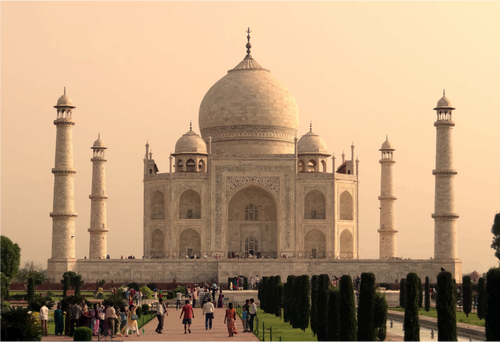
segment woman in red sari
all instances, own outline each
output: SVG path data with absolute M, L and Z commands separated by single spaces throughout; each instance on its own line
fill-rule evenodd
M 238 334 L 238 331 L 237 331 L 235 322 L 236 318 L 236 313 L 233 307 L 233 303 L 229 303 L 229 307 L 226 311 L 224 322 L 225 324 L 227 321 L 227 325 L 229 336 L 229 337 L 233 337 L 233 334 Z

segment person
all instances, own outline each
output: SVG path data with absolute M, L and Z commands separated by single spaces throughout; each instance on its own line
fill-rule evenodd
M 160 334 L 161 334 L 163 329 L 164 323 L 165 313 L 168 317 L 168 312 L 166 307 L 164 303 L 163 304 L 163 299 L 159 299 L 159 302 L 157 306 L 157 314 L 158 324 L 156 330 L 154 331 Z
M 58 303 L 57 308 L 54 312 L 55 331 L 55 335 L 62 335 L 64 331 L 64 314 L 62 310 L 61 309 L 61 305 L 59 304 Z
M 134 298 L 136 306 L 139 306 L 140 296 L 140 291 L 137 291 L 136 293 L 135 291 Z
M 127 288 L 124 293 L 125 295 L 125 299 L 128 300 L 129 299 L 129 295 L 130 293 L 128 288 Z
M 47 328 L 48 316 L 49 309 L 43 304 L 40 309 L 39 313 L 39 317 L 41 324 L 42 330 L 42 334 L 43 336 L 47 336 L 48 334 Z
M 212 301 L 215 302 L 215 295 L 217 291 L 217 287 L 215 283 L 214 283 L 212 287 Z
M 236 327 L 235 323 L 236 317 L 236 313 L 233 307 L 233 303 L 231 302 L 228 309 L 226 309 L 226 315 L 225 313 L 224 323 L 227 324 L 228 334 L 229 332 L 229 337 L 233 337 L 233 335 L 238 333 Z
M 185 304 L 182 308 L 180 316 L 181 319 L 183 316 L 182 324 L 184 324 L 184 332 L 186 335 L 186 329 L 191 333 L 190 327 L 192 323 L 192 318 L 194 318 L 194 312 L 192 306 L 190 305 L 188 300 L 185 300 Z
M 260 282 L 259 277 L 260 276 L 256 275 L 256 280 L 255 282 L 256 286 L 257 291 L 260 285 Z
M 210 298 L 208 298 L 208 300 L 203 306 L 203 310 L 202 314 L 205 314 L 205 320 L 206 330 L 210 329 L 208 328 L 212 329 L 212 321 L 214 317 L 213 315 L 214 311 L 214 306 L 211 302 Z
M 91 313 L 91 317 L 93 336 L 97 336 L 99 335 L 100 319 L 98 307 L 98 303 L 94 304 L 93 309 Z
M 127 338 L 128 336 L 128 332 L 129 330 L 136 331 L 137 336 L 140 336 L 138 327 L 137 322 L 138 317 L 136 313 L 136 308 L 133 304 L 129 306 L 129 311 L 127 317 L 126 336 Z
M 249 332 L 253 332 L 253 325 L 254 319 L 257 313 L 257 307 L 253 298 L 251 298 L 250 301 L 250 318 L 248 324 L 249 322 Z
M 123 334 L 125 333 L 125 330 L 127 326 L 127 311 L 126 307 L 122 307 L 120 311 L 120 322 L 121 320 L 120 329 L 120 333 Z
M 82 300 L 82 302 L 80 305 L 81 309 L 80 326 L 83 327 L 87 327 L 90 325 L 91 317 L 91 313 L 88 309 L 88 306 L 86 305 L 84 300 Z
M 105 326 L 105 309 L 102 304 L 102 302 L 99 302 L 97 308 L 99 319 L 99 331 L 98 336 L 100 332 L 100 334 L 104 334 Z
M 250 304 L 249 306 L 250 301 L 248 300 L 246 300 L 245 305 L 242 306 L 242 317 L 241 317 L 243 328 L 244 329 L 243 332 L 245 332 L 249 331 L 247 328 L 247 322 L 249 314 Z
M 103 289 L 101 285 L 98 289 L 98 297 L 96 298 L 100 299 L 103 299 Z
M 154 291 L 154 298 L 156 301 L 157 297 L 157 288 L 155 287 L 153 291 Z
M 115 319 L 117 318 L 115 308 L 114 310 L 113 306 L 110 306 L 106 309 L 105 316 L 107 323 L 107 330 L 109 330 L 111 331 L 109 335 L 110 335 L 112 339 L 114 337 L 115 329 Z
M 176 311 L 181 308 L 181 300 L 182 296 L 181 292 L 177 292 L 176 295 Z
M 230 285 L 230 291 L 233 291 L 233 283 L 231 280 Z
M 196 289 L 194 288 L 190 291 L 192 291 L 192 293 L 193 305 L 192 303 L 193 308 L 196 307 L 197 293 Z
M 251 276 L 250 279 L 250 289 L 253 290 L 254 283 L 253 276 Z
M 223 308 L 223 302 L 224 296 L 222 291 L 221 289 L 219 294 L 217 306 L 219 308 Z
M 71 322 L 70 337 L 73 337 L 75 326 L 76 324 L 76 327 L 80 327 L 80 323 L 79 322 L 81 315 L 81 307 L 75 303 L 71 307 Z

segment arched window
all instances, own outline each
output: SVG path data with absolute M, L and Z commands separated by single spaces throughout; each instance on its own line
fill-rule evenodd
M 258 252 L 258 241 L 255 237 L 251 236 L 249 236 L 245 241 L 245 252 L 247 256 L 250 254 L 256 256 Z
M 191 172 L 195 172 L 196 170 L 196 165 L 194 161 L 195 160 L 189 159 L 186 163 L 186 171 Z
M 317 229 L 310 230 L 305 236 L 304 239 L 305 256 L 308 257 L 312 256 L 314 259 L 319 258 L 326 258 L 326 240 L 325 236 L 322 232 Z
M 177 163 L 177 168 L 176 172 L 180 172 L 183 171 L 183 162 L 180 158 Z
M 352 233 L 348 230 L 346 229 L 341 233 L 340 238 L 340 257 L 343 258 L 353 258 L 353 238 Z
M 149 174 L 152 174 L 152 169 L 149 169 Z
M 304 199 L 304 219 L 326 219 L 326 202 L 324 194 L 318 190 L 315 190 L 308 192 Z
M 322 167 L 322 172 L 326 173 L 327 172 L 327 168 L 326 161 L 324 160 L 321 161 Z
M 258 208 L 257 206 L 253 204 L 250 204 L 245 207 L 245 220 L 248 221 L 257 221 L 258 219 Z
M 201 256 L 201 241 L 200 234 L 192 228 L 188 228 L 182 232 L 179 238 L 179 252 L 182 257 L 186 255 L 190 256 L 194 255 L 197 256 Z
M 198 172 L 206 172 L 205 169 L 205 164 L 204 160 L 200 160 L 198 164 Z
M 165 208 L 164 195 L 161 191 L 157 190 L 153 195 L 151 199 L 150 210 L 151 208 L 151 219 L 153 220 L 160 219 L 164 219 Z
M 303 161 L 301 159 L 298 163 L 298 172 L 305 172 L 305 166 Z
M 307 167 L 307 171 L 310 172 L 316 172 L 316 165 L 317 165 L 315 161 L 314 160 L 310 160 L 308 163 Z
M 151 258 L 163 258 L 164 256 L 164 243 L 165 241 L 163 232 L 158 229 L 156 229 L 153 233 L 151 237 Z
M 179 204 L 179 219 L 201 219 L 201 198 L 199 194 L 195 191 L 190 189 L 182 193 L 180 197 Z
M 351 195 L 348 191 L 345 191 L 341 194 L 340 199 L 340 220 L 353 220 L 353 199 Z

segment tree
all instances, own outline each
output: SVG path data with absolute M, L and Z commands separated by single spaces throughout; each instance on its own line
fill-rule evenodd
M 423 307 L 423 302 L 422 287 L 422 283 L 420 277 L 418 277 L 418 307 L 421 308 Z
M 245 275 L 244 279 L 244 283 L 243 288 L 245 290 L 249 290 L 249 286 L 248 279 Z
M 456 311 L 456 302 L 455 289 L 452 276 L 450 272 L 445 271 L 439 273 L 437 277 L 437 292 L 436 305 L 438 329 L 438 341 L 457 341 Z
M 321 274 L 318 279 L 317 307 L 317 333 L 318 341 L 327 341 L 328 318 L 328 314 L 329 308 L 328 304 L 330 280 L 328 274 Z
M 9 287 L 10 283 L 8 278 L 2 273 L 0 273 L 1 277 L 1 299 L 2 303 L 4 299 L 7 295 L 9 290 Z
M 468 315 L 471 311 L 472 307 L 472 284 L 471 277 L 469 276 L 463 276 L 462 283 L 463 312 L 467 315 L 465 316 L 468 317 Z
M 283 300 L 284 288 L 284 284 L 280 282 L 277 287 L 277 291 L 278 307 L 278 313 L 275 315 L 278 317 L 282 317 Z
M 340 325 L 339 340 L 344 341 L 356 341 L 356 310 L 354 297 L 353 284 L 350 275 L 343 275 L 340 280 Z
M 430 285 L 429 278 L 430 277 L 426 276 L 425 281 L 425 311 L 427 311 L 427 313 L 430 309 Z
M 260 299 L 260 308 L 266 312 L 267 299 L 268 281 L 269 277 L 265 276 L 266 277 L 262 277 L 259 290 L 260 294 L 259 301 Z
M 1 268 L 0 271 L 4 276 L 2 280 L 2 285 L 4 280 L 9 284 L 19 271 L 20 261 L 20 254 L 21 250 L 17 243 L 15 245 L 8 237 L 1 235 L 1 257 L 0 264 Z M 8 292 L 9 286 L 5 285 L 7 289 L 5 296 L 8 296 L 9 290 Z
M 313 275 L 311 281 L 311 304 L 310 319 L 311 329 L 313 333 L 314 337 L 315 336 L 317 335 L 318 319 L 317 307 L 318 287 L 318 278 L 320 278 L 316 275 Z
M 500 213 L 497 213 L 494 218 L 494 223 L 491 230 L 493 237 L 491 248 L 493 248 L 495 251 L 494 255 L 500 260 Z
M 420 337 L 419 310 L 419 295 L 420 289 L 418 288 L 419 284 L 419 278 L 417 274 L 412 272 L 407 275 L 406 282 L 406 302 L 404 318 L 404 341 L 420 341 Z
M 374 326 L 377 337 L 379 341 L 385 341 L 386 337 L 387 329 L 387 317 L 388 305 L 386 300 L 385 295 L 377 291 L 375 297 L 373 313 L 374 321 Z
M 486 284 L 485 280 L 482 276 L 478 281 L 478 296 L 477 311 L 477 315 L 479 319 L 484 319 L 486 315 L 487 294 L 486 289 Z
M 275 299 L 273 295 L 275 291 L 274 287 L 275 285 L 275 278 L 274 276 L 270 276 L 267 282 L 266 297 L 266 303 L 265 312 L 268 313 L 273 314 L 275 311 L 275 302 L 274 304 Z
M 63 277 L 62 284 L 63 282 L 63 299 L 66 298 L 67 294 L 68 289 L 69 291 L 70 283 L 70 279 L 69 275 L 65 274 Z
M 45 272 L 40 264 L 38 264 L 33 261 L 26 261 L 15 277 L 15 281 L 23 282 L 25 286 L 25 289 L 27 289 L 28 279 L 32 277 L 35 281 L 35 286 L 38 286 L 45 282 L 46 278 Z
M 282 292 L 283 294 L 282 287 L 280 291 L 280 283 L 282 286 L 281 280 L 281 276 L 277 275 L 274 279 L 274 291 L 273 295 L 274 313 L 276 317 L 281 317 L 282 297 Z M 281 295 L 280 293 L 281 290 Z
M 76 284 L 75 292 L 75 296 L 80 296 L 81 294 L 81 287 L 83 284 L 82 276 L 77 274 L 75 282 Z
M 357 341 L 373 341 L 376 339 L 373 321 L 373 312 L 375 297 L 375 275 L 372 273 L 361 273 L 361 280 L 359 296 L 358 311 L 358 322 Z
M 327 341 L 339 341 L 340 323 L 340 305 L 341 299 L 340 292 L 338 287 L 329 288 L 328 311 L 328 318 Z
M 293 281 L 293 287 L 292 285 L 293 291 L 292 308 L 291 313 L 292 311 L 291 321 L 292 327 L 297 329 L 300 328 L 301 324 L 300 322 L 301 318 L 301 311 L 300 313 L 302 293 L 301 288 L 300 276 L 296 276 L 298 277 L 294 277 Z
M 400 305 L 401 308 L 405 308 L 406 304 L 406 280 L 404 277 L 400 282 L 400 295 L 399 299 Z
M 486 288 L 487 292 L 487 300 L 485 320 L 486 340 L 489 341 L 500 341 L 500 324 L 499 326 L 500 318 L 500 268 L 491 268 L 487 274 Z
M 305 331 L 309 327 L 310 313 L 310 284 L 308 275 L 303 275 L 297 278 L 299 281 L 299 285 L 298 290 L 300 291 L 298 294 L 299 298 L 297 310 L 300 318 L 298 324 L 299 322 L 299 328 Z
M 32 301 L 34 299 L 35 291 L 35 282 L 33 278 L 29 278 L 28 280 L 27 293 L 27 299 L 28 303 Z
M 284 285 L 284 299 L 283 297 L 284 305 L 283 304 L 284 311 L 284 321 L 286 322 L 290 322 L 291 324 L 292 317 L 291 317 L 293 313 L 292 310 L 292 300 L 294 292 L 293 289 L 293 285 L 295 276 L 294 275 L 290 275 L 287 277 L 287 281 Z
M 70 285 L 73 289 L 77 290 L 75 289 L 79 286 L 80 288 L 83 284 L 84 283 L 80 275 L 80 278 L 75 272 L 71 271 L 67 271 L 63 274 L 63 278 L 60 282 L 64 284 L 64 277 L 67 276 L 69 277 L 70 281 Z

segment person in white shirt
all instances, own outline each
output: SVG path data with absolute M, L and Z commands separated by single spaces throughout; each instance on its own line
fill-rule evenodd
M 47 307 L 46 307 L 44 303 L 40 309 L 39 318 L 41 322 L 42 332 L 43 332 L 43 336 L 47 336 L 48 332 L 47 328 L 48 316 L 49 311 Z
M 208 298 L 208 301 L 204 304 L 203 309 L 203 314 L 205 314 L 205 320 L 206 330 L 211 329 L 212 329 L 212 321 L 214 317 L 213 315 L 214 311 L 214 306 L 211 302 L 210 298 Z
M 168 317 L 168 312 L 166 307 L 164 303 L 163 305 L 163 301 L 161 297 L 157 306 L 157 313 L 158 325 L 155 331 L 160 334 L 161 334 L 163 329 L 164 323 L 164 321 L 165 313 Z
M 250 309 L 250 319 L 248 323 L 249 323 L 249 329 L 248 327 L 249 332 L 253 332 L 253 325 L 254 319 L 256 315 L 257 311 L 257 307 L 255 303 L 253 298 L 251 298 L 250 301 L 251 302 Z
M 176 295 L 176 311 L 181 308 L 181 300 L 182 296 L 181 292 L 177 292 Z

